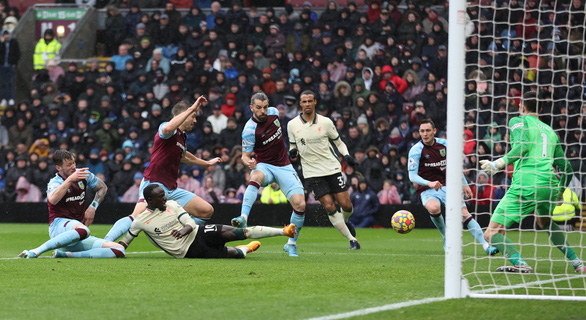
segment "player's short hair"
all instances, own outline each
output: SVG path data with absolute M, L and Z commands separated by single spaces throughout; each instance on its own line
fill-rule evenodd
M 70 160 L 75 159 L 75 157 L 73 153 L 67 150 L 61 149 L 54 152 L 53 157 L 53 161 L 55 165 L 62 166 L 64 160 Z
M 144 199 L 148 202 L 149 199 L 152 198 L 153 191 L 157 188 L 161 188 L 160 187 L 158 184 L 154 184 L 155 183 L 147 185 L 143 191 L 143 193 Z
M 432 129 L 435 129 L 436 127 L 434 121 L 430 118 L 426 118 L 424 119 L 419 122 L 419 126 L 423 125 L 421 124 L 429 123 L 432 127 Z
M 250 101 L 250 105 L 253 105 L 255 100 L 264 101 L 268 101 L 268 99 L 267 95 L 263 92 L 258 92 L 253 95 L 252 96 Z
M 174 117 L 180 114 L 186 110 L 191 106 L 189 102 L 184 100 L 183 100 L 175 104 L 175 105 L 172 110 L 172 116 Z
M 522 104 L 524 105 L 528 112 L 533 113 L 537 112 L 537 103 L 538 105 L 537 93 L 533 91 L 529 91 L 531 92 L 527 92 L 523 95 Z
M 312 95 L 314 100 L 317 100 L 317 96 L 316 96 L 315 92 L 314 92 L 311 90 L 306 90 L 302 92 L 300 96 L 307 95 Z

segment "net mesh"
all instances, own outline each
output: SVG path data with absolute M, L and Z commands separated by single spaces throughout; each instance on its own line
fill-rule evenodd
M 539 98 L 539 119 L 553 128 L 574 171 L 574 177 L 570 188 L 578 199 L 566 201 L 564 208 L 555 208 L 566 218 L 557 222 L 566 232 L 567 240 L 579 258 L 585 259 L 585 225 L 580 224 L 581 208 L 578 204 L 582 198 L 585 175 L 583 160 L 586 153 L 586 141 L 583 128 L 586 123 L 586 58 L 585 53 L 586 25 L 583 1 L 510 1 L 470 3 L 466 9 L 469 19 L 466 29 L 465 138 L 466 162 L 464 172 L 474 192 L 474 198 L 467 204 L 482 226 L 487 226 L 492 213 L 511 183 L 512 165 L 491 178 L 480 170 L 479 160 L 494 160 L 503 156 L 510 148 L 508 123 L 511 118 L 519 115 L 518 111 L 523 92 L 536 91 Z M 525 261 L 534 268 L 535 274 L 496 273 L 495 268 L 512 264 L 501 254 L 489 258 L 471 236 L 465 234 L 463 253 L 463 272 L 472 293 L 493 294 L 512 294 L 522 296 L 575 297 L 586 298 L 586 279 L 584 274 L 577 274 L 570 262 L 558 248 L 552 244 L 547 232 L 538 229 L 534 215 L 530 215 L 519 225 L 515 223 L 506 235 L 514 242 Z M 536 186 L 523 186 L 530 189 Z

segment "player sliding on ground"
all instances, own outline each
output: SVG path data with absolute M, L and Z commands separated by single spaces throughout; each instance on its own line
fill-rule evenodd
M 34 249 L 26 250 L 19 254 L 19 258 L 36 258 L 43 253 L 50 250 L 56 249 L 53 253 L 53 257 L 96 258 L 113 258 L 125 256 L 125 250 L 120 244 L 91 236 L 88 226 L 92 224 L 96 209 L 104 198 L 107 191 L 107 185 L 86 168 L 76 169 L 75 155 L 66 150 L 57 150 L 53 156 L 53 161 L 56 165 L 57 173 L 48 183 L 47 192 L 47 200 L 49 212 L 49 234 L 51 239 Z M 95 197 L 89 207 L 85 209 L 86 192 L 88 187 L 92 188 L 95 193 Z M 62 248 L 69 253 L 65 254 L 56 248 Z
M 118 242 L 126 248 L 142 230 L 151 242 L 157 247 L 176 258 L 244 258 L 249 253 L 253 252 L 259 248 L 261 244 L 259 241 L 253 241 L 246 245 L 234 247 L 225 247 L 226 242 L 249 239 L 256 239 L 283 235 L 294 238 L 296 232 L 293 224 L 288 225 L 281 229 L 259 226 L 238 229 L 230 226 L 215 224 L 197 225 L 187 212 L 173 200 L 167 201 L 165 190 L 156 184 L 150 184 L 144 190 L 144 198 L 147 203 L 146 210 L 139 215 L 133 222 L 127 235 Z
M 521 115 L 509 120 L 510 140 L 513 148 L 503 157 L 492 162 L 484 159 L 480 162 L 482 170 L 492 175 L 504 168 L 510 163 L 514 163 L 514 171 L 511 185 L 495 209 L 488 227 L 484 235 L 485 239 L 498 248 L 514 266 L 497 267 L 497 271 L 530 273 L 534 271 L 524 260 L 511 240 L 505 236 L 506 229 L 514 223 L 520 223 L 523 218 L 537 211 L 536 219 L 540 228 L 546 230 L 552 242 L 570 261 L 576 272 L 581 273 L 586 272 L 583 262 L 578 257 L 567 241 L 565 234 L 557 224 L 551 220 L 551 214 L 556 203 L 562 201 L 563 192 L 572 179 L 573 170 L 569 162 L 565 159 L 564 152 L 555 133 L 552 128 L 539 120 L 537 115 L 538 101 L 535 92 L 529 92 L 524 94 L 519 110 Z M 556 176 L 553 165 L 557 165 L 560 171 L 561 181 Z
M 431 119 L 426 119 L 420 122 L 419 131 L 421 137 L 421 141 L 414 145 L 409 152 L 408 167 L 410 181 L 418 184 L 417 193 L 420 195 L 421 201 L 430 215 L 432 221 L 441 234 L 444 240 L 444 250 L 445 248 L 445 224 L 444 219 L 441 213 L 441 204 L 446 204 L 446 151 L 447 139 L 434 138 L 437 130 L 434 123 Z M 470 214 L 464 202 L 462 208 L 463 223 L 472 235 L 482 246 L 485 252 L 489 255 L 493 255 L 498 253 L 498 249 L 490 246 L 483 237 L 483 233 L 481 227 Z M 463 176 L 464 192 L 466 198 L 472 197 L 472 192 L 466 180 Z

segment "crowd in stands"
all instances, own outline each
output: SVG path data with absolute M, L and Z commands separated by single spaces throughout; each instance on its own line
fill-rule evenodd
M 379 204 L 411 203 L 418 200 L 407 174 L 407 151 L 419 141 L 418 122 L 427 117 L 434 119 L 440 136 L 446 137 L 447 95 L 448 2 L 408 0 L 404 2 L 371 0 L 361 7 L 351 1 L 343 9 L 333 0 L 317 12 L 308 0 L 299 9 L 287 4 L 283 10 L 253 7 L 245 11 L 240 0 L 201 4 L 197 0 L 184 16 L 169 2 L 153 13 L 142 12 L 139 2 L 114 1 L 106 7 L 105 53 L 112 58 L 102 71 L 97 60 L 86 65 L 68 64 L 64 70 L 54 59 L 46 59 L 31 83 L 30 98 L 7 107 L 1 122 L 0 188 L 6 201 L 18 200 L 20 177 L 40 189 L 35 200 L 43 200 L 47 182 L 54 174 L 51 152 L 62 147 L 77 152 L 77 167 L 88 167 L 109 185 L 108 201 L 135 201 L 142 170 L 149 161 L 149 151 L 159 124 L 169 119 L 172 106 L 183 99 L 191 101 L 204 94 L 209 102 L 198 115 L 195 129 L 188 133 L 188 150 L 203 158 L 222 157 L 223 163 L 209 168 L 183 167 L 178 179 L 180 187 L 192 191 L 211 203 L 238 203 L 250 174 L 240 160 L 241 130 L 251 116 L 249 96 L 263 90 L 270 98 L 270 105 L 279 108 L 285 138 L 287 123 L 297 115 L 299 94 L 312 89 L 318 96 L 317 112 L 332 119 L 358 165 L 343 167 L 353 192 L 378 194 Z M 477 195 L 473 203 L 495 198 L 500 185 L 506 185 L 506 174 L 492 180 L 476 171 L 478 160 L 502 156 L 506 151 L 507 119 L 515 115 L 522 91 L 539 90 L 545 122 L 552 124 L 568 147 L 568 156 L 580 160 L 584 154 L 584 99 L 585 67 L 582 60 L 584 32 L 584 1 L 495 1 L 493 7 L 470 2 L 467 10 L 466 71 L 466 174 Z M 265 201 L 280 201 L 278 194 L 268 194 Z M 574 161 L 576 171 L 581 169 L 581 160 Z M 129 9 L 124 16 L 119 8 Z

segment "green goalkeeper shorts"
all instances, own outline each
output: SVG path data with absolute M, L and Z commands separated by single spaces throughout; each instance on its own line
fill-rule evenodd
M 491 220 L 509 228 L 513 223 L 520 223 L 522 219 L 536 211 L 538 215 L 545 216 L 550 216 L 556 204 L 556 199 L 559 191 L 557 187 L 536 187 L 531 188 L 510 188 L 497 206 L 491 218 Z

